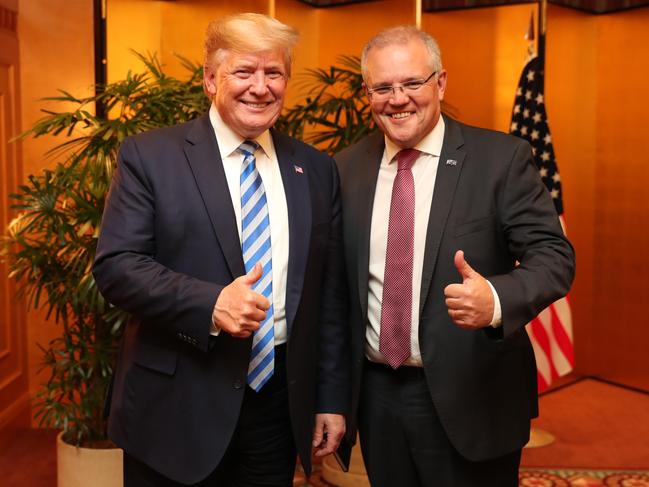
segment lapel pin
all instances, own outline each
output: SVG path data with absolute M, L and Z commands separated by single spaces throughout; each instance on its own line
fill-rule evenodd
M 294 169 L 296 173 L 301 174 L 304 172 L 302 167 L 297 165 L 294 165 Z
M 458 163 L 457 160 L 453 159 L 447 159 L 446 161 L 446 165 L 455 166 L 457 166 Z

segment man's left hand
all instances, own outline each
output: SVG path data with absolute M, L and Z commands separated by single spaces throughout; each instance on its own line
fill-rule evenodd
M 474 270 L 464 258 L 463 250 L 458 250 L 454 257 L 454 264 L 463 279 L 462 284 L 449 284 L 444 291 L 449 315 L 454 323 L 461 328 L 468 329 L 475 329 L 488 326 L 492 322 L 494 307 L 494 298 L 489 284 L 484 277 Z
M 346 429 L 344 416 L 339 414 L 321 413 L 316 415 L 313 437 L 313 445 L 316 457 L 322 457 L 334 452 L 338 447 Z

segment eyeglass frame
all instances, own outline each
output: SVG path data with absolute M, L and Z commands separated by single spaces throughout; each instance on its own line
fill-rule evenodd
M 424 80 L 412 80 L 401 83 L 396 83 L 396 84 L 380 86 L 375 88 L 366 88 L 367 93 L 370 98 L 380 89 L 389 89 L 390 91 L 383 94 L 379 93 L 379 96 L 387 96 L 388 99 L 396 95 L 396 90 L 400 88 L 402 93 L 407 94 L 416 92 L 430 81 L 440 71 L 436 70 Z M 406 85 L 415 83 L 417 86 L 406 86 Z

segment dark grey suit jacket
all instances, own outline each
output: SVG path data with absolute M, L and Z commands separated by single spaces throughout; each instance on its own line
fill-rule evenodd
M 133 318 L 127 325 L 114 380 L 109 421 L 109 435 L 118 445 L 159 472 L 179 482 L 196 483 L 216 468 L 228 445 L 238 419 L 243 396 L 252 339 L 239 339 L 222 332 L 217 338 L 209 335 L 213 306 L 223 287 L 245 273 L 235 216 L 214 132 L 207 114 L 195 121 L 134 136 L 124 141 L 106 205 L 93 273 L 102 293 L 108 301 L 132 314 Z M 309 472 L 312 430 L 315 412 L 343 413 L 348 407 L 349 374 L 345 314 L 344 278 L 341 233 L 341 215 L 338 174 L 333 159 L 300 142 L 272 131 L 287 201 L 289 225 L 289 256 L 286 296 L 286 311 L 288 331 L 287 369 L 291 418 L 294 437 L 303 464 Z
M 520 448 L 528 441 L 531 418 L 537 415 L 537 387 L 534 355 L 524 326 L 545 307 L 568 292 L 574 273 L 574 253 L 561 228 L 554 206 L 533 162 L 529 145 L 521 139 L 492 131 L 471 127 L 444 116 L 446 127 L 427 230 L 420 297 L 419 340 L 427 380 L 432 399 L 447 434 L 455 448 L 467 458 L 475 461 L 496 457 Z M 383 134 L 373 134 L 336 156 L 341 177 L 344 223 L 344 243 L 351 311 L 353 374 L 352 412 L 348 432 L 349 442 L 355 439 L 359 393 L 362 377 L 368 297 L 368 271 L 371 217 L 377 176 L 384 148 Z M 450 321 L 444 299 L 444 287 L 462 281 L 452 261 L 456 250 L 464 250 L 468 263 L 492 283 L 501 301 L 503 325 L 500 329 L 487 328 L 476 331 L 462 330 Z

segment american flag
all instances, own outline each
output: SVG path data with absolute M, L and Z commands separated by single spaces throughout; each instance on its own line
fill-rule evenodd
M 520 77 L 514 103 L 510 133 L 526 140 L 531 144 L 534 158 L 541 177 L 551 195 L 565 231 L 561 183 L 556 161 L 544 103 L 544 75 L 542 58 L 534 57 L 526 64 Z M 547 389 L 553 380 L 568 373 L 573 369 L 574 361 L 571 314 L 567 296 L 554 303 L 540 313 L 527 327 L 536 357 L 539 392 Z

